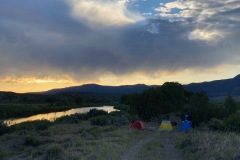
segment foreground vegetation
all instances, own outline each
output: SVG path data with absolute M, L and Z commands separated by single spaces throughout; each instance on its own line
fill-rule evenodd
M 156 160 L 154 159 L 168 160 L 167 154 L 176 154 L 178 148 L 181 152 L 181 155 L 177 155 L 184 158 L 181 159 L 192 160 L 239 160 L 240 156 L 240 136 L 233 132 L 219 132 L 205 131 L 195 130 L 190 132 L 184 133 L 175 132 L 171 133 L 159 133 L 156 139 L 146 144 L 140 151 L 135 159 L 142 160 L 146 159 L 149 160 Z M 168 150 L 168 145 L 174 145 L 174 149 Z M 175 158 L 178 159 L 178 157 Z
M 146 132 L 129 131 L 126 127 L 122 127 L 118 128 L 113 126 L 108 126 L 100 127 L 92 126 L 87 122 L 83 122 L 80 124 L 60 124 L 54 125 L 42 131 L 27 131 L 27 134 L 22 132 L 15 132 L 14 134 L 6 135 L 1 137 L 0 154 L 0 159 L 7 159 L 13 155 L 17 159 L 33 159 L 37 158 L 42 159 L 117 159 L 119 155 L 126 148 L 130 147 L 131 144 L 138 139 L 143 137 L 148 133 Z
M 9 159 L 36 159 L 43 160 L 48 159 L 77 160 L 108 159 L 117 160 L 123 153 L 128 151 L 131 147 L 139 141 L 147 137 L 155 136 L 153 140 L 143 145 L 137 152 L 135 159 L 154 160 L 156 159 L 167 160 L 167 154 L 176 154 L 176 150 L 180 152 L 180 156 L 188 160 L 194 160 L 211 159 L 215 160 L 220 159 L 228 160 L 232 159 L 237 160 L 240 154 L 240 138 L 238 134 L 233 132 L 219 132 L 203 130 L 195 130 L 185 133 L 175 131 L 170 133 L 154 131 L 147 131 L 129 130 L 130 123 L 123 125 L 119 120 L 117 125 L 113 123 L 101 125 L 93 125 L 92 119 L 86 120 L 75 119 L 77 115 L 63 118 L 57 122 L 52 123 L 45 121 L 27 122 L 24 124 L 14 126 L 14 131 L 8 133 L 0 136 L 0 159 L 6 160 Z M 171 143 L 174 147 L 174 149 L 169 151 L 167 146 Z M 154 123 L 157 128 L 159 124 L 155 123 Z M 116 117 L 112 115 L 112 118 Z
M 232 132 L 220 132 L 204 131 L 200 131 L 196 130 L 185 134 L 179 134 L 179 139 L 181 140 L 177 143 L 176 147 L 180 148 L 183 152 L 183 153 L 186 158 L 186 159 L 193 160 L 211 159 L 216 160 L 220 159 L 223 160 L 239 160 L 240 158 L 240 138 L 239 134 Z
M 11 158 L 16 159 L 90 159 L 117 159 L 124 150 L 132 145 L 136 141 L 150 134 L 152 132 L 145 132 L 128 130 L 130 122 L 129 120 L 134 117 L 125 117 L 128 116 L 120 112 L 114 112 L 109 114 L 104 111 L 92 110 L 86 114 L 77 114 L 60 118 L 53 122 L 52 123 L 46 120 L 27 122 L 9 127 L 2 124 L 0 130 L 5 131 L 0 138 L 0 159 L 7 159 Z

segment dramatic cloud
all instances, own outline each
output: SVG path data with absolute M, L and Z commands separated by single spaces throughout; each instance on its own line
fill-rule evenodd
M 193 0 L 186 1 L 182 0 L 177 0 L 177 1 L 164 4 L 162 2 L 155 10 L 159 12 L 159 16 L 162 18 L 167 18 L 173 20 L 184 20 L 196 25 L 196 29 L 192 31 L 189 35 L 190 39 L 196 39 L 210 41 L 208 40 L 215 41 L 223 38 L 233 31 L 231 30 L 236 28 L 235 27 L 239 26 L 240 18 L 240 2 L 236 0 L 231 0 L 227 1 L 221 0 L 203 0 L 199 1 Z
M 78 20 L 84 20 L 91 25 L 98 25 L 98 24 L 106 26 L 123 25 L 134 23 L 143 19 L 141 16 L 135 13 L 126 10 L 125 5 L 126 1 L 124 0 L 72 0 L 68 0 L 69 3 L 72 8 L 72 16 Z
M 202 74 L 202 79 L 207 75 L 212 79 L 222 71 L 224 76 L 232 76 L 238 73 L 240 63 L 239 56 L 240 44 L 240 2 L 232 0 L 225 1 L 221 0 L 191 0 L 187 1 L 179 0 L 173 2 L 153 0 L 45 0 L 38 1 L 28 0 L 21 1 L 0 1 L 0 83 L 1 87 L 12 84 L 32 84 L 53 83 L 67 85 L 90 83 L 112 84 L 116 85 L 121 84 L 145 83 L 152 84 L 165 81 L 178 81 L 186 83 L 200 80 L 199 76 L 195 75 L 187 80 L 183 78 L 192 74 Z

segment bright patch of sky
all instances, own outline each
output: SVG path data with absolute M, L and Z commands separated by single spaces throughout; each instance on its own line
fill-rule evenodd
M 141 15 L 147 18 L 159 18 L 159 11 L 156 10 L 156 8 L 158 8 L 160 4 L 165 4 L 174 1 L 168 0 L 128 0 L 126 5 L 129 10 L 131 10 L 136 11 L 141 13 Z M 179 12 L 180 10 L 176 8 L 174 8 L 169 12 L 173 14 L 174 14 Z

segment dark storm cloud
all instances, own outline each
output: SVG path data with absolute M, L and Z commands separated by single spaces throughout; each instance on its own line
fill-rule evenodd
M 193 22 L 181 21 L 169 22 L 168 20 L 156 19 L 150 19 L 143 22 L 136 23 L 120 26 L 93 27 L 88 25 L 84 21 L 73 19 L 70 14 L 71 8 L 65 1 L 59 0 L 45 0 L 37 1 L 29 0 L 19 1 L 15 0 L 13 1 L 2 1 L 0 5 L 0 76 L 8 75 L 27 76 L 31 75 L 40 76 L 44 74 L 50 75 L 54 73 L 61 74 L 65 73 L 69 74 L 77 79 L 82 79 L 95 78 L 106 72 L 116 74 L 122 74 L 131 73 L 139 71 L 147 73 L 153 71 L 161 70 L 174 71 L 189 68 L 204 68 L 217 66 L 226 63 L 231 63 L 238 55 L 237 50 L 239 50 L 240 31 L 237 26 L 239 26 L 239 9 L 225 10 L 214 17 L 207 17 L 200 25 Z M 219 24 L 209 29 L 219 29 L 226 32 L 220 41 L 215 42 L 200 40 L 189 40 L 189 34 L 200 26 L 206 24 L 211 25 L 211 18 Z M 215 3 L 211 3 L 212 8 Z M 238 17 L 233 19 L 229 17 Z

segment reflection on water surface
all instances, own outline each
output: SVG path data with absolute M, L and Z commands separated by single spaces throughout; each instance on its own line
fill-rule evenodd
M 77 113 L 85 113 L 91 110 L 92 109 L 100 109 L 109 112 L 115 111 L 116 110 L 112 107 L 114 106 L 105 106 L 101 107 L 92 107 L 78 108 L 72 109 L 65 111 L 59 112 L 55 112 L 43 114 L 39 114 L 24 118 L 9 119 L 4 121 L 8 126 L 9 126 L 20 123 L 28 121 L 31 121 L 44 119 L 48 120 L 53 121 L 57 118 L 60 117 Z

